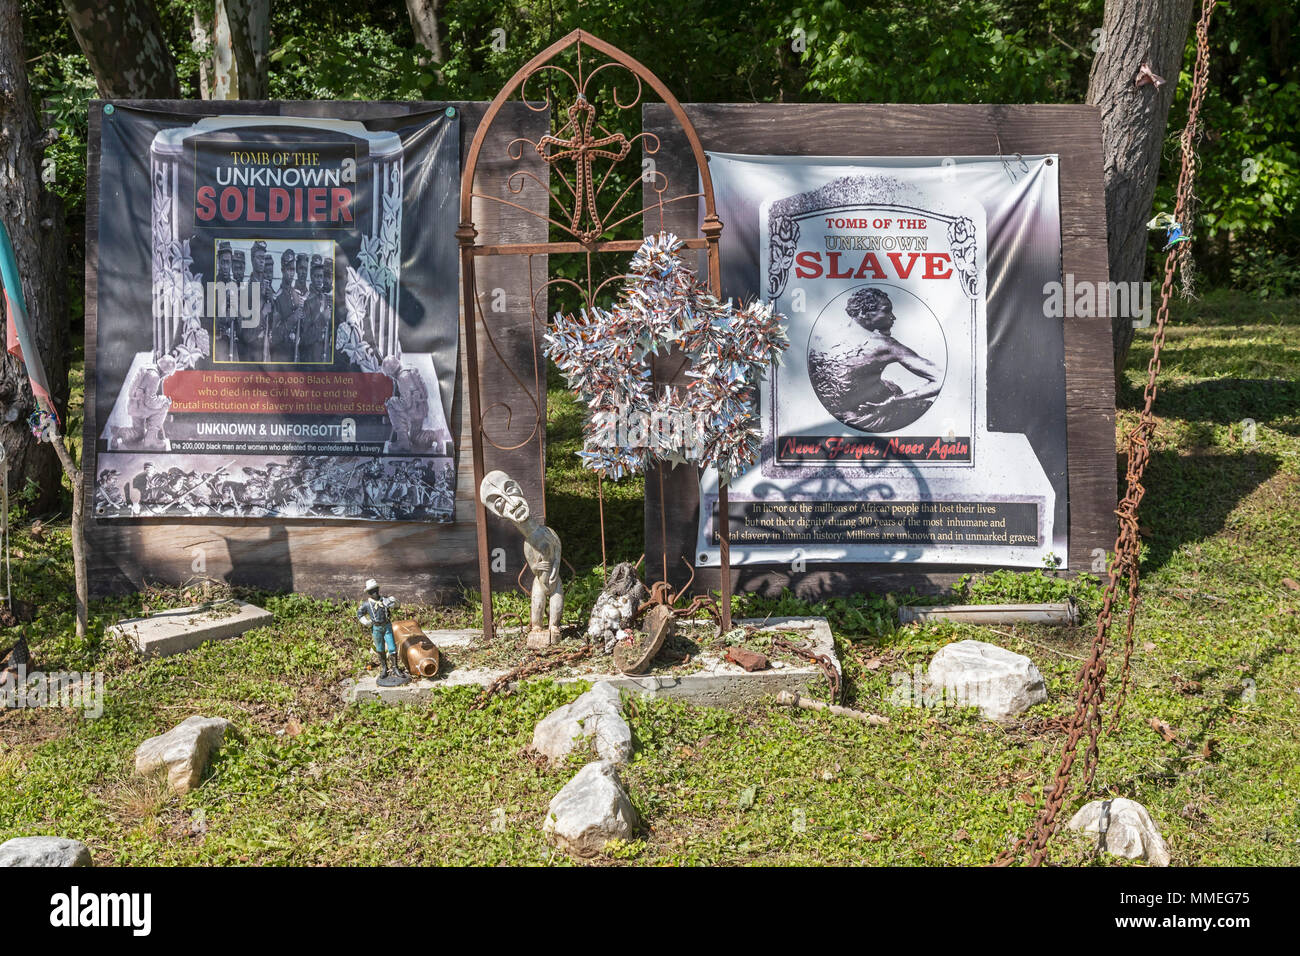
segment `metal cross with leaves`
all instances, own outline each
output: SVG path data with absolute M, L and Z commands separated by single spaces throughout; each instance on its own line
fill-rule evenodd
M 592 169 L 593 159 L 604 158 L 616 162 L 623 160 L 630 152 L 630 143 L 622 133 L 609 134 L 598 138 L 591 136 L 597 110 L 581 92 L 576 100 L 568 109 L 568 122 L 554 135 L 544 135 L 538 142 L 536 148 L 542 159 L 553 166 L 560 161 L 571 159 L 575 162 L 574 204 L 571 216 L 571 228 L 575 236 L 584 242 L 594 241 L 604 230 L 596 202 L 596 191 Z M 592 223 L 587 229 L 579 229 L 585 206 Z

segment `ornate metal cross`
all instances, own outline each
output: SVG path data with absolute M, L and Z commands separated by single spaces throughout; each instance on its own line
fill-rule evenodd
M 592 131 L 596 109 L 581 92 L 574 103 L 568 109 L 568 122 L 554 135 L 544 135 L 537 143 L 537 150 L 542 159 L 550 165 L 572 158 L 575 164 L 574 205 L 571 217 L 571 228 L 575 236 L 584 242 L 593 242 L 603 231 L 603 224 L 597 206 L 592 164 L 595 158 L 604 158 L 617 162 L 625 158 L 630 150 L 630 143 L 623 134 L 619 133 L 593 139 Z M 586 230 L 579 228 L 585 206 L 592 223 Z

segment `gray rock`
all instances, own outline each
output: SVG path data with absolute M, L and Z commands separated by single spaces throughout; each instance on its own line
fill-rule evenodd
M 91 853 L 87 846 L 79 841 L 57 837 L 34 836 L 14 838 L 0 844 L 0 867 L 93 867 Z
M 637 815 L 619 779 L 616 766 L 609 761 L 597 761 L 584 766 L 578 773 L 550 802 L 547 818 L 542 827 L 547 836 L 560 847 L 580 856 L 592 856 L 602 851 L 608 841 L 615 839 L 631 839 L 637 825 Z
M 147 775 L 166 770 L 168 785 L 177 794 L 186 794 L 197 785 L 213 753 L 220 748 L 231 722 L 221 718 L 192 716 L 167 733 L 149 739 L 138 746 L 135 752 L 135 768 L 137 773 Z
M 1048 698 L 1043 676 L 1029 658 L 992 644 L 973 640 L 964 640 L 942 647 L 929 664 L 928 678 L 932 687 L 943 689 L 945 698 L 962 706 L 977 706 L 986 719 L 1005 720 Z
M 618 764 L 627 763 L 633 752 L 632 731 L 621 715 L 620 690 L 611 684 L 602 680 L 571 703 L 558 708 L 542 720 L 535 728 L 531 747 L 553 761 L 559 761 L 579 747 L 593 747 L 598 758 Z
M 1090 802 L 1079 810 L 1069 821 L 1068 826 L 1074 830 L 1098 835 L 1100 848 L 1109 853 L 1131 859 L 1141 859 L 1155 866 L 1169 866 L 1170 855 L 1166 844 L 1145 807 L 1138 802 L 1122 798 L 1116 798 L 1111 800 Z

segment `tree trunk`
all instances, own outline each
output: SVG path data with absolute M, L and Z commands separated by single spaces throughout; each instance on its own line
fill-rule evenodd
M 1103 42 L 1092 65 L 1086 103 L 1101 107 L 1110 281 L 1133 282 L 1144 280 L 1149 221 L 1170 108 L 1174 97 L 1191 19 L 1192 0 L 1105 0 Z M 1115 316 L 1112 321 L 1116 381 L 1118 387 L 1133 335 L 1132 316 Z M 1165 83 L 1134 85 L 1144 64 Z
M 149 0 L 116 0 L 111 5 L 96 0 L 63 0 L 74 33 L 95 74 L 100 95 L 105 98 L 179 98 L 179 86 L 174 62 L 154 6 Z
M 406 5 L 416 41 L 431 53 L 434 62 L 440 66 L 443 62 L 443 52 L 441 40 L 439 19 L 442 11 L 443 0 L 406 0 Z
M 214 100 L 230 100 L 239 98 L 239 88 L 238 63 L 234 55 L 233 42 L 227 7 L 223 0 L 216 0 L 214 11 L 213 39 L 212 46 L 213 81 L 210 98 Z
M 214 80 L 207 97 L 213 99 L 267 99 L 269 90 L 269 22 L 270 0 L 215 0 L 210 62 Z M 196 25 L 195 33 L 203 28 Z
M 52 138 L 43 133 L 32 105 L 26 71 L 21 5 L 13 0 L 0 0 L 0 214 L 10 233 L 30 317 L 32 335 L 50 381 L 57 412 L 66 419 L 69 328 L 66 310 L 66 254 L 61 203 L 41 185 L 41 154 Z M 23 490 L 31 480 L 40 491 L 34 506 L 40 511 L 55 508 L 59 500 L 62 471 L 51 447 L 36 441 L 26 419 L 37 408 L 24 365 L 0 348 L 0 442 L 4 447 L 12 489 Z M 0 309 L 0 333 L 8 317 Z
M 269 91 L 269 32 L 270 0 L 218 0 L 218 6 L 224 6 L 230 35 L 231 49 L 236 66 L 238 99 L 267 99 Z
M 193 11 L 191 28 L 192 48 L 195 52 L 200 54 L 199 67 L 199 94 L 201 99 L 206 100 L 211 99 L 211 91 L 213 58 L 212 39 L 197 8 Z

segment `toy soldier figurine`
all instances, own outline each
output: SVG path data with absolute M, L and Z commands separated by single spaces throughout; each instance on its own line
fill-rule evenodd
M 397 658 L 397 651 L 391 617 L 391 610 L 397 603 L 395 598 L 381 596 L 377 581 L 371 577 L 365 584 L 366 597 L 358 606 L 357 619 L 364 626 L 370 627 L 374 646 L 379 659 L 380 676 L 376 682 L 382 686 L 396 686 L 407 683 L 409 679 L 402 670 Z
M 524 553 L 526 562 L 534 577 L 531 593 L 529 648 L 539 649 L 558 642 L 563 604 L 563 589 L 560 577 L 561 549 L 559 537 L 551 528 L 544 526 L 534 517 L 518 483 L 503 471 L 493 471 L 485 475 L 480 487 L 480 496 L 489 511 L 514 523 L 524 538 Z

